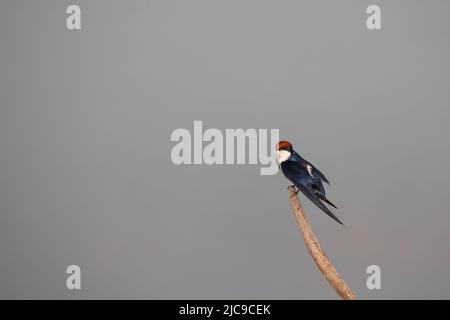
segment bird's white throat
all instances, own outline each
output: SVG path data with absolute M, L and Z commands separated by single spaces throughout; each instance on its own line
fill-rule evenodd
M 278 152 L 277 150 L 278 156 L 278 161 L 280 164 L 285 161 L 289 159 L 291 155 L 291 153 L 289 151 L 285 150 L 279 150 Z

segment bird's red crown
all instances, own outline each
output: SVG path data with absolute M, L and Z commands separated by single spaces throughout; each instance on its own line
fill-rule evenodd
M 288 141 L 282 140 L 284 141 L 280 141 L 276 146 L 276 149 L 277 151 L 282 150 L 291 150 L 292 148 L 292 144 Z

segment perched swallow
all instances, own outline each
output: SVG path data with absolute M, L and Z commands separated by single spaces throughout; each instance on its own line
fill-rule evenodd
M 285 177 L 293 183 L 297 189 L 297 192 L 300 191 L 319 208 L 329 216 L 339 223 L 342 224 L 338 217 L 323 203 L 325 203 L 337 209 L 335 205 L 326 198 L 323 182 L 329 184 L 329 182 L 325 175 L 316 168 L 309 162 L 301 157 L 299 154 L 294 151 L 291 143 L 287 141 L 281 141 L 275 146 L 278 154 L 278 161 Z

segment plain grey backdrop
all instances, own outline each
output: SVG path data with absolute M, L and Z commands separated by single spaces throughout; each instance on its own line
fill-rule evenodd
M 309 257 L 291 210 L 283 175 L 259 176 L 259 165 L 175 166 L 170 159 L 172 130 L 180 127 L 192 130 L 193 120 L 202 120 L 205 128 L 280 128 L 281 137 L 291 141 L 297 151 L 323 171 L 333 183 L 328 189 L 329 198 L 341 208 L 337 213 L 347 226 L 341 227 L 305 200 L 301 199 L 324 249 L 346 281 L 362 299 L 450 298 L 450 175 L 448 167 L 450 160 L 450 1 L 284 1 L 250 0 L 46 1 L 0 0 L 0 298 L 134 298 L 333 299 L 337 298 Z M 78 3 L 82 11 L 82 30 L 69 32 L 66 27 L 66 6 Z M 371 4 L 381 5 L 382 30 L 370 31 L 366 28 L 366 9 Z M 81 291 L 66 290 L 66 266 L 73 264 L 81 266 Z M 373 264 L 381 266 L 381 290 L 366 289 L 366 267 Z

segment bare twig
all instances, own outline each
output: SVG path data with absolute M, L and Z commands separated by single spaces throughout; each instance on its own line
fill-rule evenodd
M 358 298 L 356 296 L 344 281 L 334 267 L 322 249 L 314 233 L 306 216 L 303 211 L 301 204 L 297 196 L 294 186 L 290 186 L 288 189 L 293 210 L 303 236 L 305 244 L 312 258 L 326 279 L 340 297 L 346 300 L 354 300 Z

